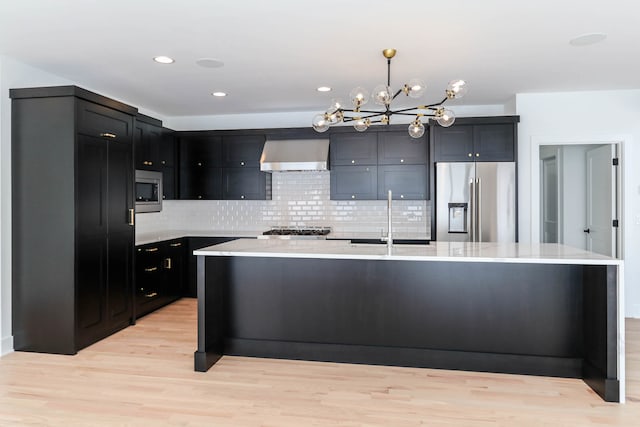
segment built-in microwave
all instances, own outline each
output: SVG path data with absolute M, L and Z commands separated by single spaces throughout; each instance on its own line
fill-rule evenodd
M 160 212 L 162 209 L 162 196 L 163 192 L 162 183 L 162 173 L 160 172 L 141 170 L 135 170 L 135 196 L 136 212 L 140 213 L 147 212 Z

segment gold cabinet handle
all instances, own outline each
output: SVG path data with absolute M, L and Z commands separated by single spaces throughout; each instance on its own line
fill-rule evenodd
M 145 294 L 145 297 L 148 298 L 152 298 L 157 296 L 158 295 L 157 292 L 152 292 Z
M 135 225 L 135 210 L 133 209 L 128 209 L 129 215 L 129 220 L 128 225 L 133 226 Z
M 178 243 L 171 243 L 170 246 L 173 247 L 178 247 L 182 246 L 182 243 L 180 242 L 176 242 Z
M 144 271 L 147 272 L 152 272 L 157 271 L 158 268 L 156 267 L 152 267 L 148 268 L 145 268 Z
M 156 252 L 158 251 L 158 247 L 154 247 L 152 248 L 145 248 L 145 251 L 148 252 Z
M 105 133 L 99 133 L 100 137 L 113 138 L 111 139 L 116 138 L 116 134 L 111 133 L 107 132 L 103 132 Z
M 168 270 L 172 268 L 172 259 L 170 258 L 165 258 L 164 263 L 164 268 Z

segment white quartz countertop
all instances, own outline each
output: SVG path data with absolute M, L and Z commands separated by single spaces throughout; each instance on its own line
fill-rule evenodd
M 271 240 L 240 239 L 196 250 L 194 255 L 216 256 L 270 257 L 289 258 L 346 259 L 387 260 L 482 262 L 519 263 L 613 265 L 621 265 L 623 261 L 568 246 L 556 244 L 488 243 L 438 242 L 419 245 L 395 245 L 392 249 L 391 254 L 387 254 L 387 246 L 383 244 L 353 244 L 348 241 L 334 240 Z
M 144 233 L 136 233 L 135 240 L 135 245 L 141 245 L 163 241 L 171 240 L 183 237 L 222 237 L 245 238 L 255 238 L 267 230 L 223 230 L 197 230 L 171 229 L 154 232 Z M 347 240 L 356 239 L 376 240 L 381 238 L 381 233 L 351 232 L 332 232 L 326 237 L 329 239 L 343 239 Z M 427 234 L 419 234 L 398 232 L 394 234 L 394 238 L 400 240 L 429 240 Z

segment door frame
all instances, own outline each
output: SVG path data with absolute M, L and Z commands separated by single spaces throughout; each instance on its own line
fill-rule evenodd
M 618 259 L 624 259 L 623 228 L 625 224 L 624 211 L 624 201 L 622 196 L 624 193 L 624 169 L 625 165 L 624 158 L 624 141 L 629 138 L 617 137 L 594 139 L 579 139 L 547 138 L 531 137 L 530 165 L 531 177 L 531 197 L 530 201 L 531 205 L 531 243 L 541 243 L 541 191 L 540 186 L 541 182 L 540 171 L 540 146 L 547 146 L 580 145 L 606 145 L 615 144 L 620 164 L 616 170 L 616 209 L 618 213 L 619 227 L 617 228 L 616 251 Z

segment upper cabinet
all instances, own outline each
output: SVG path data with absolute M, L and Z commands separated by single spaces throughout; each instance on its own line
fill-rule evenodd
M 452 127 L 446 128 L 436 125 L 431 126 L 431 130 L 434 152 L 434 162 L 466 162 L 470 161 L 491 162 L 510 162 L 516 160 L 517 131 L 517 117 L 507 117 L 495 117 L 464 119 L 458 119 Z
M 222 157 L 221 166 L 226 167 L 259 167 L 259 162 L 265 142 L 265 134 L 260 135 L 244 135 L 222 136 Z
M 427 137 L 416 139 L 410 138 L 404 126 L 402 130 L 395 128 L 370 129 L 365 133 L 345 132 L 336 133 L 331 136 L 331 200 L 373 200 L 386 199 L 390 189 L 394 199 L 419 200 L 429 199 L 428 184 L 428 148 Z
M 261 172 L 259 160 L 264 146 L 265 134 L 231 135 L 221 135 L 210 132 L 204 132 L 193 135 L 185 133 L 180 139 L 180 199 L 237 200 L 263 199 L 267 198 L 267 182 L 270 177 L 266 172 Z
M 332 166 L 347 166 L 376 165 L 378 156 L 377 132 L 367 132 L 365 133 L 336 133 L 331 135 L 330 140 L 330 162 Z
M 418 165 L 427 163 L 428 141 L 426 136 L 419 138 L 412 138 L 405 129 L 404 131 L 382 132 L 378 132 L 378 165 Z
M 136 169 L 149 170 L 157 171 L 160 165 L 159 155 L 160 145 L 162 138 L 162 124 L 159 120 L 140 114 L 136 116 L 134 135 L 134 151 L 135 165 Z

